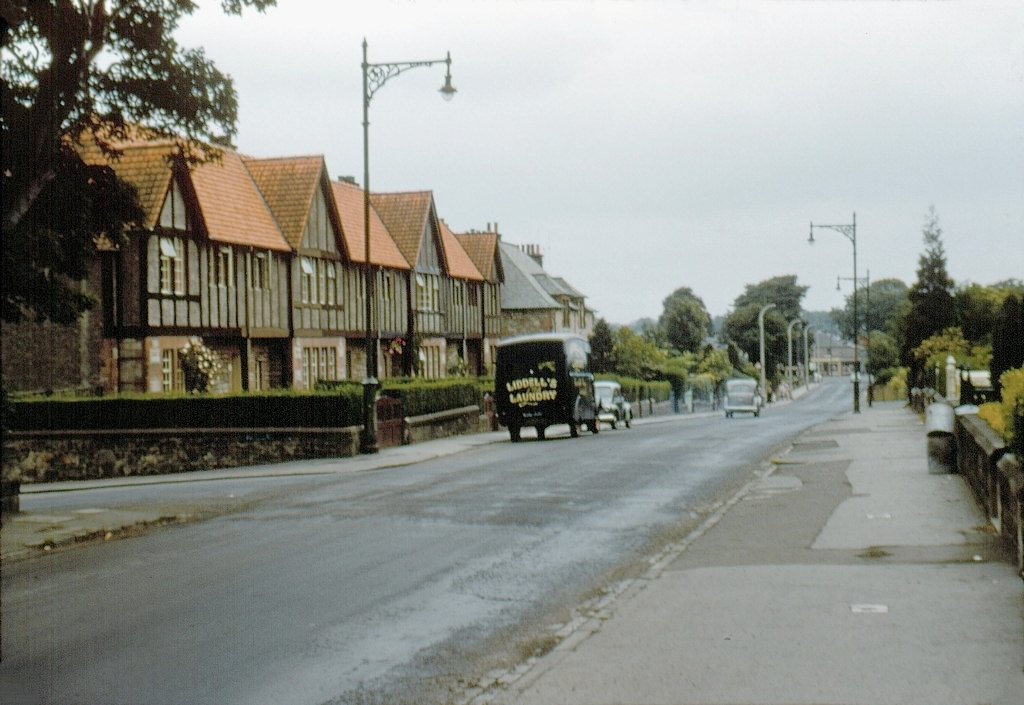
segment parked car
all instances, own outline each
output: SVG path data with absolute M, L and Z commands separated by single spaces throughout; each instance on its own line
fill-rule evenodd
M 631 427 L 632 416 L 631 405 L 622 394 L 621 386 L 618 382 L 607 380 L 595 380 L 594 385 L 595 396 L 598 402 L 598 420 L 611 425 L 612 429 L 616 428 L 619 422 L 624 423 L 627 428 Z
M 752 413 L 755 417 L 759 415 L 763 404 L 763 400 L 756 380 L 747 378 L 729 379 L 725 383 L 725 396 L 723 406 L 726 418 L 731 418 L 735 412 L 745 412 Z

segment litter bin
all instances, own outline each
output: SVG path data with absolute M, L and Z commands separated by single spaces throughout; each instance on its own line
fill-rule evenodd
M 955 467 L 955 446 L 954 429 L 955 417 L 954 408 L 943 402 L 936 402 L 929 405 L 926 409 L 925 427 L 927 438 L 927 446 L 928 466 L 930 474 L 947 474 L 953 472 Z

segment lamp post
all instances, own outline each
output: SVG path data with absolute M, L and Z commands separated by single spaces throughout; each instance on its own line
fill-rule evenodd
M 857 256 L 856 233 L 856 216 L 854 212 L 851 224 L 816 225 L 811 222 L 808 243 L 814 244 L 813 232 L 815 227 L 834 230 L 844 235 L 853 245 L 853 281 L 857 282 Z M 859 392 L 859 358 L 857 341 L 858 323 L 859 319 L 858 313 L 857 289 L 854 285 L 853 301 L 854 327 L 854 346 L 853 350 L 854 356 L 853 364 L 854 368 L 853 385 L 853 413 L 860 413 Z
M 794 325 L 803 323 L 800 319 L 794 319 L 789 322 L 787 329 L 788 350 L 787 382 L 788 382 L 791 395 L 793 386 L 792 377 L 793 355 L 793 348 L 792 331 Z
M 776 305 L 772 303 L 762 307 L 758 315 L 759 336 L 760 370 L 760 384 L 762 392 L 765 396 L 765 404 L 768 401 L 766 384 L 765 361 L 765 341 L 764 318 L 765 313 Z
M 863 285 L 865 289 L 864 329 L 866 338 L 865 357 L 864 365 L 866 369 L 870 367 L 870 321 L 870 270 L 867 270 L 865 278 L 854 278 L 837 276 L 837 291 L 840 291 L 840 281 L 852 281 L 854 286 L 854 293 L 855 297 L 858 287 Z M 873 381 L 869 372 L 867 378 L 868 386 L 867 398 L 869 407 L 872 406 L 873 396 Z M 854 325 L 854 339 L 855 351 L 859 349 L 858 345 L 860 328 L 855 318 Z
M 809 362 L 810 364 L 808 337 L 809 332 L 812 326 L 804 324 L 803 328 L 804 346 L 804 386 L 809 388 Z
M 364 37 L 362 45 L 362 86 L 364 174 L 363 189 L 364 241 L 364 272 L 366 372 L 363 381 L 363 430 L 360 443 L 360 453 L 374 453 L 378 451 L 376 439 L 377 424 L 376 411 L 376 395 L 379 384 L 377 377 L 377 354 L 374 330 L 373 308 L 375 301 L 375 282 L 371 256 L 370 214 L 369 139 L 368 109 L 372 98 L 387 80 L 407 70 L 418 67 L 428 67 L 441 62 L 446 64 L 445 82 L 440 91 L 444 100 L 450 100 L 456 91 L 451 82 L 450 66 L 451 62 L 450 51 L 444 59 L 389 63 L 369 63 L 367 57 L 367 42 Z

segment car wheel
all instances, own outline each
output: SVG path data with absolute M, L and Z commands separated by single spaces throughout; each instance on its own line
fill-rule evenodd
M 591 434 L 595 434 L 599 433 L 600 426 L 600 422 L 596 418 L 589 423 Z
M 614 430 L 617 428 L 617 424 L 615 420 L 612 420 L 610 423 L 611 429 Z

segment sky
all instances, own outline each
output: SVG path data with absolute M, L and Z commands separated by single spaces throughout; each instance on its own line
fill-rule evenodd
M 456 233 L 496 226 L 505 242 L 540 245 L 546 270 L 580 289 L 598 317 L 620 324 L 661 315 L 664 298 L 680 287 L 692 288 L 713 316 L 726 314 L 747 285 L 788 274 L 808 288 L 803 308 L 813 311 L 842 307 L 853 281 L 853 241 L 838 230 L 816 229 L 810 246 L 809 225 L 856 225 L 857 277 L 915 282 L 926 214 L 933 205 L 939 219 L 949 275 L 958 283 L 992 284 L 1024 273 L 1024 0 L 928 2 L 496 0 L 284 0 L 263 14 L 247 9 L 242 17 L 222 15 L 219 0 L 200 0 L 200 11 L 183 20 L 175 36 L 182 47 L 204 47 L 208 57 L 233 78 L 239 99 L 238 150 L 259 157 L 323 154 L 332 177 L 353 176 L 363 184 L 362 41 L 367 40 L 370 64 L 452 59 L 453 101 L 440 100 L 445 64 L 417 68 L 392 77 L 375 93 L 369 108 L 370 188 L 375 192 L 432 190 L 439 215 Z

